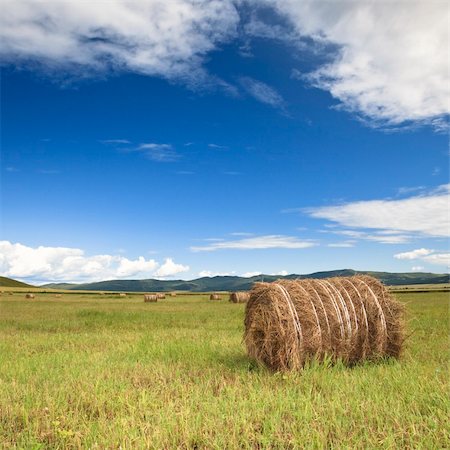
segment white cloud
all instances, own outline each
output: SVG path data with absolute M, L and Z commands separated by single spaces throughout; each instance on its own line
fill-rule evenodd
M 188 270 L 187 266 L 176 264 L 168 258 L 163 265 L 155 272 L 159 265 L 153 258 L 148 260 L 141 256 L 134 260 L 118 255 L 97 255 L 87 256 L 82 249 L 62 247 L 50 247 L 40 246 L 35 248 L 18 243 L 12 243 L 8 241 L 0 241 L 0 273 L 4 276 L 39 282 L 50 281 L 82 282 L 97 281 L 109 279 L 137 277 L 142 278 L 154 276 L 166 277 L 181 271 Z
M 424 268 L 423 266 L 413 266 L 411 269 L 411 271 L 416 272 L 421 272 L 425 269 Z
M 213 251 L 227 249 L 237 249 L 242 250 L 263 249 L 277 248 L 294 249 L 307 248 L 317 245 L 310 241 L 302 241 L 295 237 L 279 235 L 267 235 L 265 236 L 253 237 L 244 239 L 218 242 L 215 242 L 205 246 L 194 246 L 190 247 L 191 251 L 197 252 L 204 251 Z
M 287 0 L 267 0 L 268 4 L 273 5 L 286 17 L 301 36 L 311 38 L 322 46 L 330 44 L 338 48 L 330 51 L 331 62 L 324 64 L 306 78 L 316 86 L 327 90 L 346 108 L 376 122 L 395 126 L 410 121 L 432 123 L 437 128 L 446 127 L 443 118 L 449 111 L 448 41 L 449 35 L 448 21 L 449 17 L 447 2 L 442 1 L 396 1 L 378 2 L 374 1 L 328 2 Z
M 32 0 L 4 1 L 0 21 L 1 53 L 4 59 L 16 62 L 38 62 L 47 68 L 65 68 L 72 71 L 83 68 L 80 72 L 122 70 L 175 79 L 180 78 L 195 84 L 204 79 L 205 73 L 201 66 L 203 56 L 215 48 L 217 43 L 225 41 L 235 33 L 239 17 L 232 0 L 212 0 L 199 2 L 191 0 L 143 0 L 136 2 L 117 0 L 108 2 L 66 1 L 39 2 Z
M 240 81 L 243 87 L 247 92 L 249 94 L 257 100 L 261 102 L 269 105 L 276 108 L 283 108 L 285 103 L 281 95 L 274 89 L 266 84 L 262 82 L 249 77 L 242 77 Z
M 189 271 L 189 266 L 175 263 L 172 258 L 166 258 L 164 263 L 161 266 L 154 274 L 155 276 L 160 277 L 166 277 L 174 275 L 180 273 L 184 272 Z
M 335 248 L 350 248 L 355 246 L 354 242 L 346 241 L 343 242 L 331 243 L 328 244 L 328 247 Z
M 284 270 L 282 270 L 278 272 L 273 274 L 274 275 L 284 276 L 288 275 L 288 271 Z
M 449 226 L 448 205 L 449 197 L 448 193 L 450 185 L 444 185 L 427 194 L 414 196 L 405 199 L 393 200 L 381 200 L 359 201 L 336 206 L 329 206 L 304 209 L 311 217 L 324 219 L 334 222 L 342 226 L 369 229 L 379 229 L 378 235 L 370 236 L 371 240 L 389 243 L 399 243 L 406 242 L 409 236 L 400 233 L 414 234 L 422 236 L 445 237 L 449 235 Z M 346 231 L 350 237 L 364 237 L 365 235 L 361 232 Z
M 399 259 L 404 259 L 411 260 L 423 257 L 429 255 L 435 251 L 433 250 L 424 248 L 420 248 L 412 251 L 400 253 L 394 255 L 394 258 Z
M 138 146 L 137 150 L 143 151 L 148 158 L 158 162 L 171 162 L 175 161 L 181 157 L 173 148 L 171 144 L 145 143 L 143 143 Z
M 433 253 L 433 254 L 423 257 L 423 261 L 428 262 L 426 263 L 432 264 L 450 267 L 450 253 Z
M 249 272 L 243 273 L 241 276 L 245 278 L 250 278 L 256 276 L 261 275 L 262 272 L 258 271 L 251 271 Z
M 395 254 L 393 258 L 404 260 L 420 260 L 423 262 L 430 264 L 443 266 L 450 267 L 450 253 L 436 251 L 431 249 L 422 248 L 411 251 Z
M 131 144 L 131 142 L 129 140 L 125 139 L 108 139 L 100 141 L 105 144 L 115 144 L 119 145 L 124 144 Z
M 198 274 L 199 277 L 209 277 L 224 276 L 228 276 L 235 275 L 235 272 L 215 272 L 207 270 L 202 270 L 204 271 L 200 271 Z

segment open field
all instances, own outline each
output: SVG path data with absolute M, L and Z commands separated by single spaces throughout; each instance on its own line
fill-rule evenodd
M 117 295 L 67 294 L 55 299 L 54 294 L 38 294 L 35 300 L 25 300 L 23 293 L 0 296 L 0 448 L 48 448 L 338 448 L 450 448 L 450 435 L 448 424 L 448 369 L 449 297 L 447 293 L 396 294 L 407 304 L 410 335 L 403 360 L 358 366 L 353 368 L 313 366 L 300 373 L 273 374 L 249 360 L 242 345 L 244 305 L 228 303 L 226 295 L 220 303 L 207 301 L 208 295 L 180 296 L 155 303 L 144 303 L 142 294 L 121 299 Z

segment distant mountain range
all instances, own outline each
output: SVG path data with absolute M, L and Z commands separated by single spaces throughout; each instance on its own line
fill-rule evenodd
M 270 275 L 260 275 L 248 278 L 236 276 L 227 276 L 205 277 L 189 281 L 179 280 L 157 280 L 153 279 L 141 280 L 113 280 L 82 284 L 60 283 L 54 283 L 46 284 L 39 287 L 69 290 L 82 290 L 138 292 L 184 291 L 201 292 L 247 290 L 251 288 L 254 282 L 261 281 L 270 282 L 282 278 L 286 279 L 323 278 L 338 276 L 350 276 L 358 274 L 363 274 L 373 276 L 379 279 L 387 285 L 435 284 L 450 283 L 449 274 L 417 273 L 399 273 L 360 271 L 348 269 L 320 272 L 304 275 L 291 274 L 286 276 Z

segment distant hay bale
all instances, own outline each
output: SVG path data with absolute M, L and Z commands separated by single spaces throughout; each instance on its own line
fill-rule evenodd
M 25 296 L 25 298 L 30 299 L 34 299 L 35 297 L 35 295 L 31 293 L 27 293 Z
M 221 300 L 221 296 L 220 295 L 216 293 L 212 293 L 209 298 L 211 300 Z
M 158 299 L 165 299 L 165 294 L 163 293 L 158 293 L 156 294 Z
M 125 297 L 128 295 L 125 293 L 119 293 L 119 297 Z
M 60 294 L 55 294 L 54 297 L 57 298 L 62 298 L 62 295 Z
M 251 291 L 249 300 L 246 306 L 244 341 L 249 355 L 274 370 L 301 369 L 308 361 L 329 358 L 333 361 L 340 360 L 349 365 L 366 360 L 374 361 L 386 357 L 400 357 L 404 340 L 404 308 L 377 279 L 366 276 L 355 276 L 324 279 L 280 280 L 273 283 L 256 283 Z
M 170 297 L 176 297 L 177 296 L 176 292 L 171 292 L 170 295 Z
M 157 302 L 158 300 L 158 298 L 156 294 L 145 294 L 144 297 L 144 302 Z
M 230 296 L 229 301 L 235 303 L 245 303 L 249 300 L 250 296 L 249 292 L 243 291 L 239 292 L 234 292 L 230 294 Z

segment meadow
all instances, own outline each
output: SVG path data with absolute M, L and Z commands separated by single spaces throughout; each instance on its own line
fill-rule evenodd
M 0 297 L 0 448 L 51 449 L 91 448 L 96 449 L 193 448 L 223 449 L 242 448 L 260 449 L 329 448 L 416 448 L 427 449 L 450 448 L 450 434 L 448 422 L 448 379 L 449 295 L 444 292 L 395 294 L 408 306 L 408 336 L 402 360 L 353 367 L 313 365 L 298 373 L 272 373 L 249 359 L 242 344 L 244 305 L 229 303 L 226 297 L 216 302 L 209 301 L 207 295 L 169 297 L 157 303 L 144 303 L 142 294 L 120 298 L 116 295 L 68 294 L 56 299 L 53 294 L 37 293 L 34 300 L 25 300 L 23 291 Z

